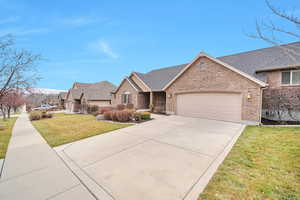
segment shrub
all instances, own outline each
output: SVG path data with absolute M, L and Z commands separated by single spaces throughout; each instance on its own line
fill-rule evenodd
M 99 112 L 92 112 L 91 114 L 96 117 L 98 114 L 99 116 Z
M 149 112 L 141 112 L 141 119 L 146 120 L 151 119 L 151 113 Z
M 108 111 L 112 111 L 114 109 L 111 107 L 102 107 L 101 109 L 100 107 L 100 110 L 99 114 L 103 114 Z
M 121 111 L 116 111 L 116 115 L 117 121 L 122 122 L 126 122 L 130 120 L 131 118 L 131 113 L 129 111 L 123 110 Z
M 47 118 L 47 112 L 46 111 L 42 111 L 41 114 L 41 118 Z
M 141 119 L 141 113 L 140 112 L 136 112 L 132 114 L 134 115 L 132 116 L 135 121 L 140 121 Z
M 111 120 L 111 112 L 113 111 L 106 111 L 108 112 L 104 112 L 104 113 L 103 116 L 104 114 L 104 119 L 107 120 Z
M 96 105 L 88 105 L 87 108 L 87 113 L 90 114 L 97 112 L 98 114 L 99 110 L 99 107 Z
M 30 113 L 29 117 L 31 121 L 36 120 L 40 120 L 42 117 L 42 113 L 39 111 L 34 111 L 30 112 Z
M 53 116 L 53 114 L 51 113 L 47 113 L 46 116 L 46 118 L 52 118 Z
M 134 113 L 135 113 L 135 110 L 133 109 L 125 109 L 123 110 L 129 113 L 131 118 L 132 118 Z
M 126 106 L 126 109 L 134 109 L 134 104 L 130 103 L 129 102 Z
M 31 112 L 32 110 L 32 106 L 28 104 L 26 104 L 26 112 Z
M 118 104 L 117 106 L 117 110 L 124 110 L 126 106 L 123 104 Z
M 112 111 L 111 110 L 110 115 L 112 121 L 117 121 L 118 120 L 117 117 L 117 112 L 119 111 Z
M 52 113 L 49 113 L 45 111 L 42 111 L 41 114 L 41 118 L 52 118 L 53 117 Z

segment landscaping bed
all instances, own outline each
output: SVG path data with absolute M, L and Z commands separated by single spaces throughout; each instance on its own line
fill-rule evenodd
M 264 118 L 262 118 L 262 121 L 261 121 L 263 125 L 300 125 L 300 121 L 279 121 L 271 120 Z
M 52 118 L 48 118 L 41 120 L 36 120 L 31 122 L 35 127 L 41 134 L 43 136 L 50 146 L 54 147 L 60 145 L 72 142 L 85 138 L 101 134 L 122 128 L 124 128 L 133 125 L 128 123 L 124 124 L 118 123 L 114 123 L 103 121 L 97 121 L 95 117 L 92 115 L 74 114 L 69 114 L 59 113 L 55 114 L 54 113 Z
M 92 106 L 90 110 L 93 110 L 90 113 L 97 117 L 95 118 L 100 121 L 108 121 L 124 123 L 140 123 L 148 121 L 152 119 L 151 117 L 151 113 L 150 112 L 138 111 L 134 108 L 133 104 L 128 104 L 126 105 L 120 104 L 115 107 L 116 108 L 113 107 L 97 108 L 97 106 Z
M 300 129 L 299 127 L 267 127 L 249 126 L 244 131 L 225 160 L 220 166 L 206 188 L 198 199 L 221 199 L 270 199 L 293 200 L 300 199 Z
M 9 118 L 5 121 L 4 122 L 1 118 L 0 123 L 3 127 L 4 125 L 4 129 L 2 130 L 0 130 L 0 159 L 4 158 L 7 151 L 8 146 L 10 138 L 11 138 L 12 132 L 13 127 L 17 118 L 18 117 L 11 117 L 13 118 Z

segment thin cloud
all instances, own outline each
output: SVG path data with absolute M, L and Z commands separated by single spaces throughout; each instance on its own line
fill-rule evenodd
M 13 28 L 9 28 L 7 29 L 3 29 L 1 30 L 0 28 L 0 35 L 12 34 L 18 36 L 26 36 L 30 35 L 41 34 L 46 33 L 50 31 L 48 28 L 37 28 L 25 29 Z
M 95 42 L 88 45 L 90 49 L 94 50 L 103 54 L 111 58 L 115 59 L 119 58 L 119 55 L 115 52 L 107 41 L 101 40 L 99 40 Z
M 18 21 L 19 19 L 19 17 L 17 16 L 11 16 L 13 17 L 4 18 L 0 18 L 0 24 L 14 23 Z
M 60 19 L 61 23 L 65 25 L 79 27 L 77 26 L 81 26 L 95 23 L 99 22 L 99 20 L 91 17 L 81 16 L 77 17 L 70 18 Z

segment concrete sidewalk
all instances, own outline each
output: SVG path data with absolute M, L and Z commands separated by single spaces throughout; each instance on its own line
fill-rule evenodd
M 23 199 L 34 200 L 49 199 L 58 200 L 62 199 L 83 200 L 91 200 L 95 199 L 89 190 L 84 186 L 59 157 L 56 153 L 46 142 L 31 124 L 28 118 L 27 114 L 21 114 L 15 125 L 6 156 L 0 181 L 0 199 L 10 200 L 11 199 L 18 200 Z

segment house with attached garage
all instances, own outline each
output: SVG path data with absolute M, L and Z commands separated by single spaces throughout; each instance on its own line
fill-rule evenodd
M 59 93 L 57 99 L 58 97 L 58 103 L 59 101 L 58 105 L 64 108 L 65 108 L 66 97 L 67 97 L 68 92 L 61 92 Z
M 92 83 L 80 83 L 76 82 L 74 83 L 72 88 L 68 91 L 66 99 L 66 110 L 70 112 L 84 112 L 86 111 L 82 109 L 85 109 L 87 105 L 96 105 L 100 107 L 104 107 L 111 106 L 111 92 L 115 90 L 117 88 L 113 84 L 107 81 L 100 81 L 102 82 Z
M 249 123 L 260 123 L 262 116 L 268 118 L 275 117 L 269 112 L 267 112 L 265 106 L 275 98 L 269 94 L 275 89 L 286 94 L 287 99 L 296 98 L 291 94 L 298 93 L 300 86 L 300 49 L 300 42 L 260 49 L 216 58 L 202 52 L 193 60 L 190 63 L 158 69 L 145 73 L 134 72 L 124 78 L 116 90 L 112 92 L 112 105 L 133 103 L 136 109 L 151 109 L 156 112 L 186 116 Z M 294 103 L 298 103 L 295 99 Z M 292 105 L 293 101 L 289 101 Z

